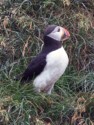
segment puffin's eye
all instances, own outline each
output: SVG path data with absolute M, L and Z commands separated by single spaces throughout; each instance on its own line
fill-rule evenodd
M 57 32 L 60 32 L 60 28 L 59 27 Z

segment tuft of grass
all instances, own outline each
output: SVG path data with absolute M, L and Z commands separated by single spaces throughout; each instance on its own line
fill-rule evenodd
M 7 0 L 3 1 L 0 1 L 0 15 L 1 13 L 0 20 L 0 125 L 46 125 L 46 124 L 53 125 L 66 125 L 83 124 L 94 125 L 94 24 L 93 20 L 94 20 L 93 12 L 94 4 L 93 0 L 86 1 L 86 0 L 80 1 L 82 0 L 63 0 L 65 1 L 59 0 L 46 0 L 42 1 L 38 0 L 34 1 L 28 0 Z M 71 38 L 65 43 L 63 45 L 67 52 L 69 57 L 70 63 L 64 75 L 60 78 L 56 84 L 52 94 L 51 95 L 47 95 L 43 93 L 35 93 L 32 83 L 27 85 L 21 86 L 19 82 L 13 80 L 13 77 L 19 74 L 24 71 L 28 64 L 32 59 L 34 57 L 41 51 L 43 34 L 44 28 L 49 24 L 53 24 L 60 25 L 65 27 L 69 30 L 71 34 Z

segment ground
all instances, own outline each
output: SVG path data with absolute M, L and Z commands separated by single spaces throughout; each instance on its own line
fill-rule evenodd
M 0 125 L 93 125 L 94 119 L 94 0 L 57 0 L 46 0 L 42 1 L 38 0 L 1 0 L 0 3 Z M 47 95 L 42 93 L 39 94 L 34 92 L 32 84 L 25 85 L 20 87 L 19 81 L 12 80 L 15 76 L 23 72 L 30 60 L 37 55 L 40 51 L 43 43 L 42 39 L 43 35 L 43 29 L 49 24 L 54 24 L 62 26 L 66 28 L 70 31 L 71 36 L 69 40 L 63 43 L 63 45 L 68 54 L 70 62 L 66 71 L 62 77 L 58 81 L 55 85 L 54 90 L 51 95 Z

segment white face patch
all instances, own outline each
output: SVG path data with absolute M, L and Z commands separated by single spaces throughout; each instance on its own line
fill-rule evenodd
M 62 27 L 58 26 L 51 32 L 51 33 L 46 36 L 48 36 L 53 39 L 59 41 L 61 41 L 62 37 L 64 33 L 64 31 Z

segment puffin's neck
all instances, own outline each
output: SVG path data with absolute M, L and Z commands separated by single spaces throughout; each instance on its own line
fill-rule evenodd
M 62 45 L 61 42 L 55 40 L 49 37 L 44 37 L 44 45 L 42 51 L 42 52 L 46 52 L 50 53 L 48 52 L 53 51 L 57 49 L 61 48 Z

